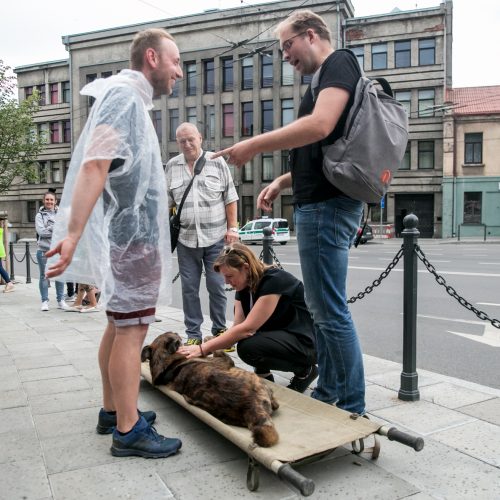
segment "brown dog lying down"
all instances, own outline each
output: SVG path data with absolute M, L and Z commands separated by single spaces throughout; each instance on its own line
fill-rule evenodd
M 263 447 L 268 447 L 278 443 L 278 434 L 272 421 L 271 415 L 279 406 L 273 395 L 272 390 L 255 374 L 236 367 L 230 357 L 221 351 L 216 351 L 212 357 L 187 359 L 176 351 L 183 343 L 178 333 L 169 332 L 159 335 L 150 345 L 143 347 L 141 358 L 143 362 L 149 359 L 153 385 L 166 385 L 183 396 L 187 402 L 205 410 L 226 424 L 248 427 L 252 433 L 254 442 Z

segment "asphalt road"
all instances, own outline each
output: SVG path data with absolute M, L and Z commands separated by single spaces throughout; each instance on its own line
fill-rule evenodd
M 481 320 L 451 297 L 420 262 L 418 276 L 417 368 L 429 370 L 500 389 L 500 330 Z M 422 239 L 419 243 L 429 261 L 440 275 L 466 300 L 492 318 L 500 319 L 500 244 L 464 243 L 458 244 Z M 387 278 L 370 294 L 352 304 L 351 309 L 365 353 L 397 362 L 402 362 L 403 331 L 403 264 L 402 259 Z M 401 239 L 383 241 L 375 240 L 350 251 L 348 285 L 349 297 L 354 296 L 373 282 L 394 258 L 402 243 Z M 292 241 L 285 246 L 275 245 L 274 249 L 284 268 L 301 279 L 301 274 L 296 243 Z M 174 283 L 173 306 L 182 308 L 180 280 Z M 202 279 L 201 294 L 203 312 L 208 315 L 208 303 L 207 294 Z M 233 292 L 228 292 L 227 318 L 232 319 Z M 31 272 L 34 283 L 38 275 L 38 266 L 32 263 Z M 24 264 L 16 263 L 16 274 L 25 275 Z M 262 247 L 254 245 L 252 249 L 258 255 Z M 177 271 L 177 260 L 174 254 L 174 270 Z

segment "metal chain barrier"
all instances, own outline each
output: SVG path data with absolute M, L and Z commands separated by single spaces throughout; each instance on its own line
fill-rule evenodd
M 415 252 L 418 257 L 423 263 L 427 269 L 434 277 L 438 284 L 444 287 L 449 295 L 456 299 L 462 306 L 471 311 L 480 319 L 488 321 L 496 328 L 500 329 L 500 320 L 498 319 L 491 318 L 484 312 L 479 310 L 464 298 L 458 294 L 456 290 L 451 286 L 447 284 L 445 278 L 437 273 L 435 268 L 428 260 L 419 245 L 415 245 Z
M 382 281 L 389 275 L 393 268 L 397 265 L 403 254 L 403 244 L 397 253 L 386 269 L 382 272 L 378 278 L 373 281 L 372 285 L 367 286 L 364 291 L 360 292 L 346 301 L 350 304 L 363 298 L 381 284 Z

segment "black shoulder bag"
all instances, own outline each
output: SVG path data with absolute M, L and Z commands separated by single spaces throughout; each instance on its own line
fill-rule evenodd
M 195 179 L 196 175 L 198 175 L 204 167 L 206 160 L 205 156 L 206 152 L 204 150 L 203 154 L 197 161 L 194 168 L 193 176 L 183 195 L 183 196 L 175 214 L 170 217 L 170 228 L 171 248 L 172 254 L 177 246 L 180 230 L 180 217 L 183 205 Z

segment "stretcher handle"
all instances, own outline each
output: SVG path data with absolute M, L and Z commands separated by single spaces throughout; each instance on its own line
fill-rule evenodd
M 382 426 L 377 433 L 387 436 L 388 439 L 392 441 L 396 441 L 412 448 L 417 452 L 422 450 L 424 446 L 424 442 L 423 438 L 411 435 L 405 432 L 401 431 L 394 427 Z
M 284 481 L 289 483 L 300 491 L 303 496 L 310 496 L 314 492 L 315 486 L 314 482 L 312 480 L 305 477 L 298 472 L 292 468 L 290 464 L 285 464 L 279 468 L 277 472 L 278 477 Z

